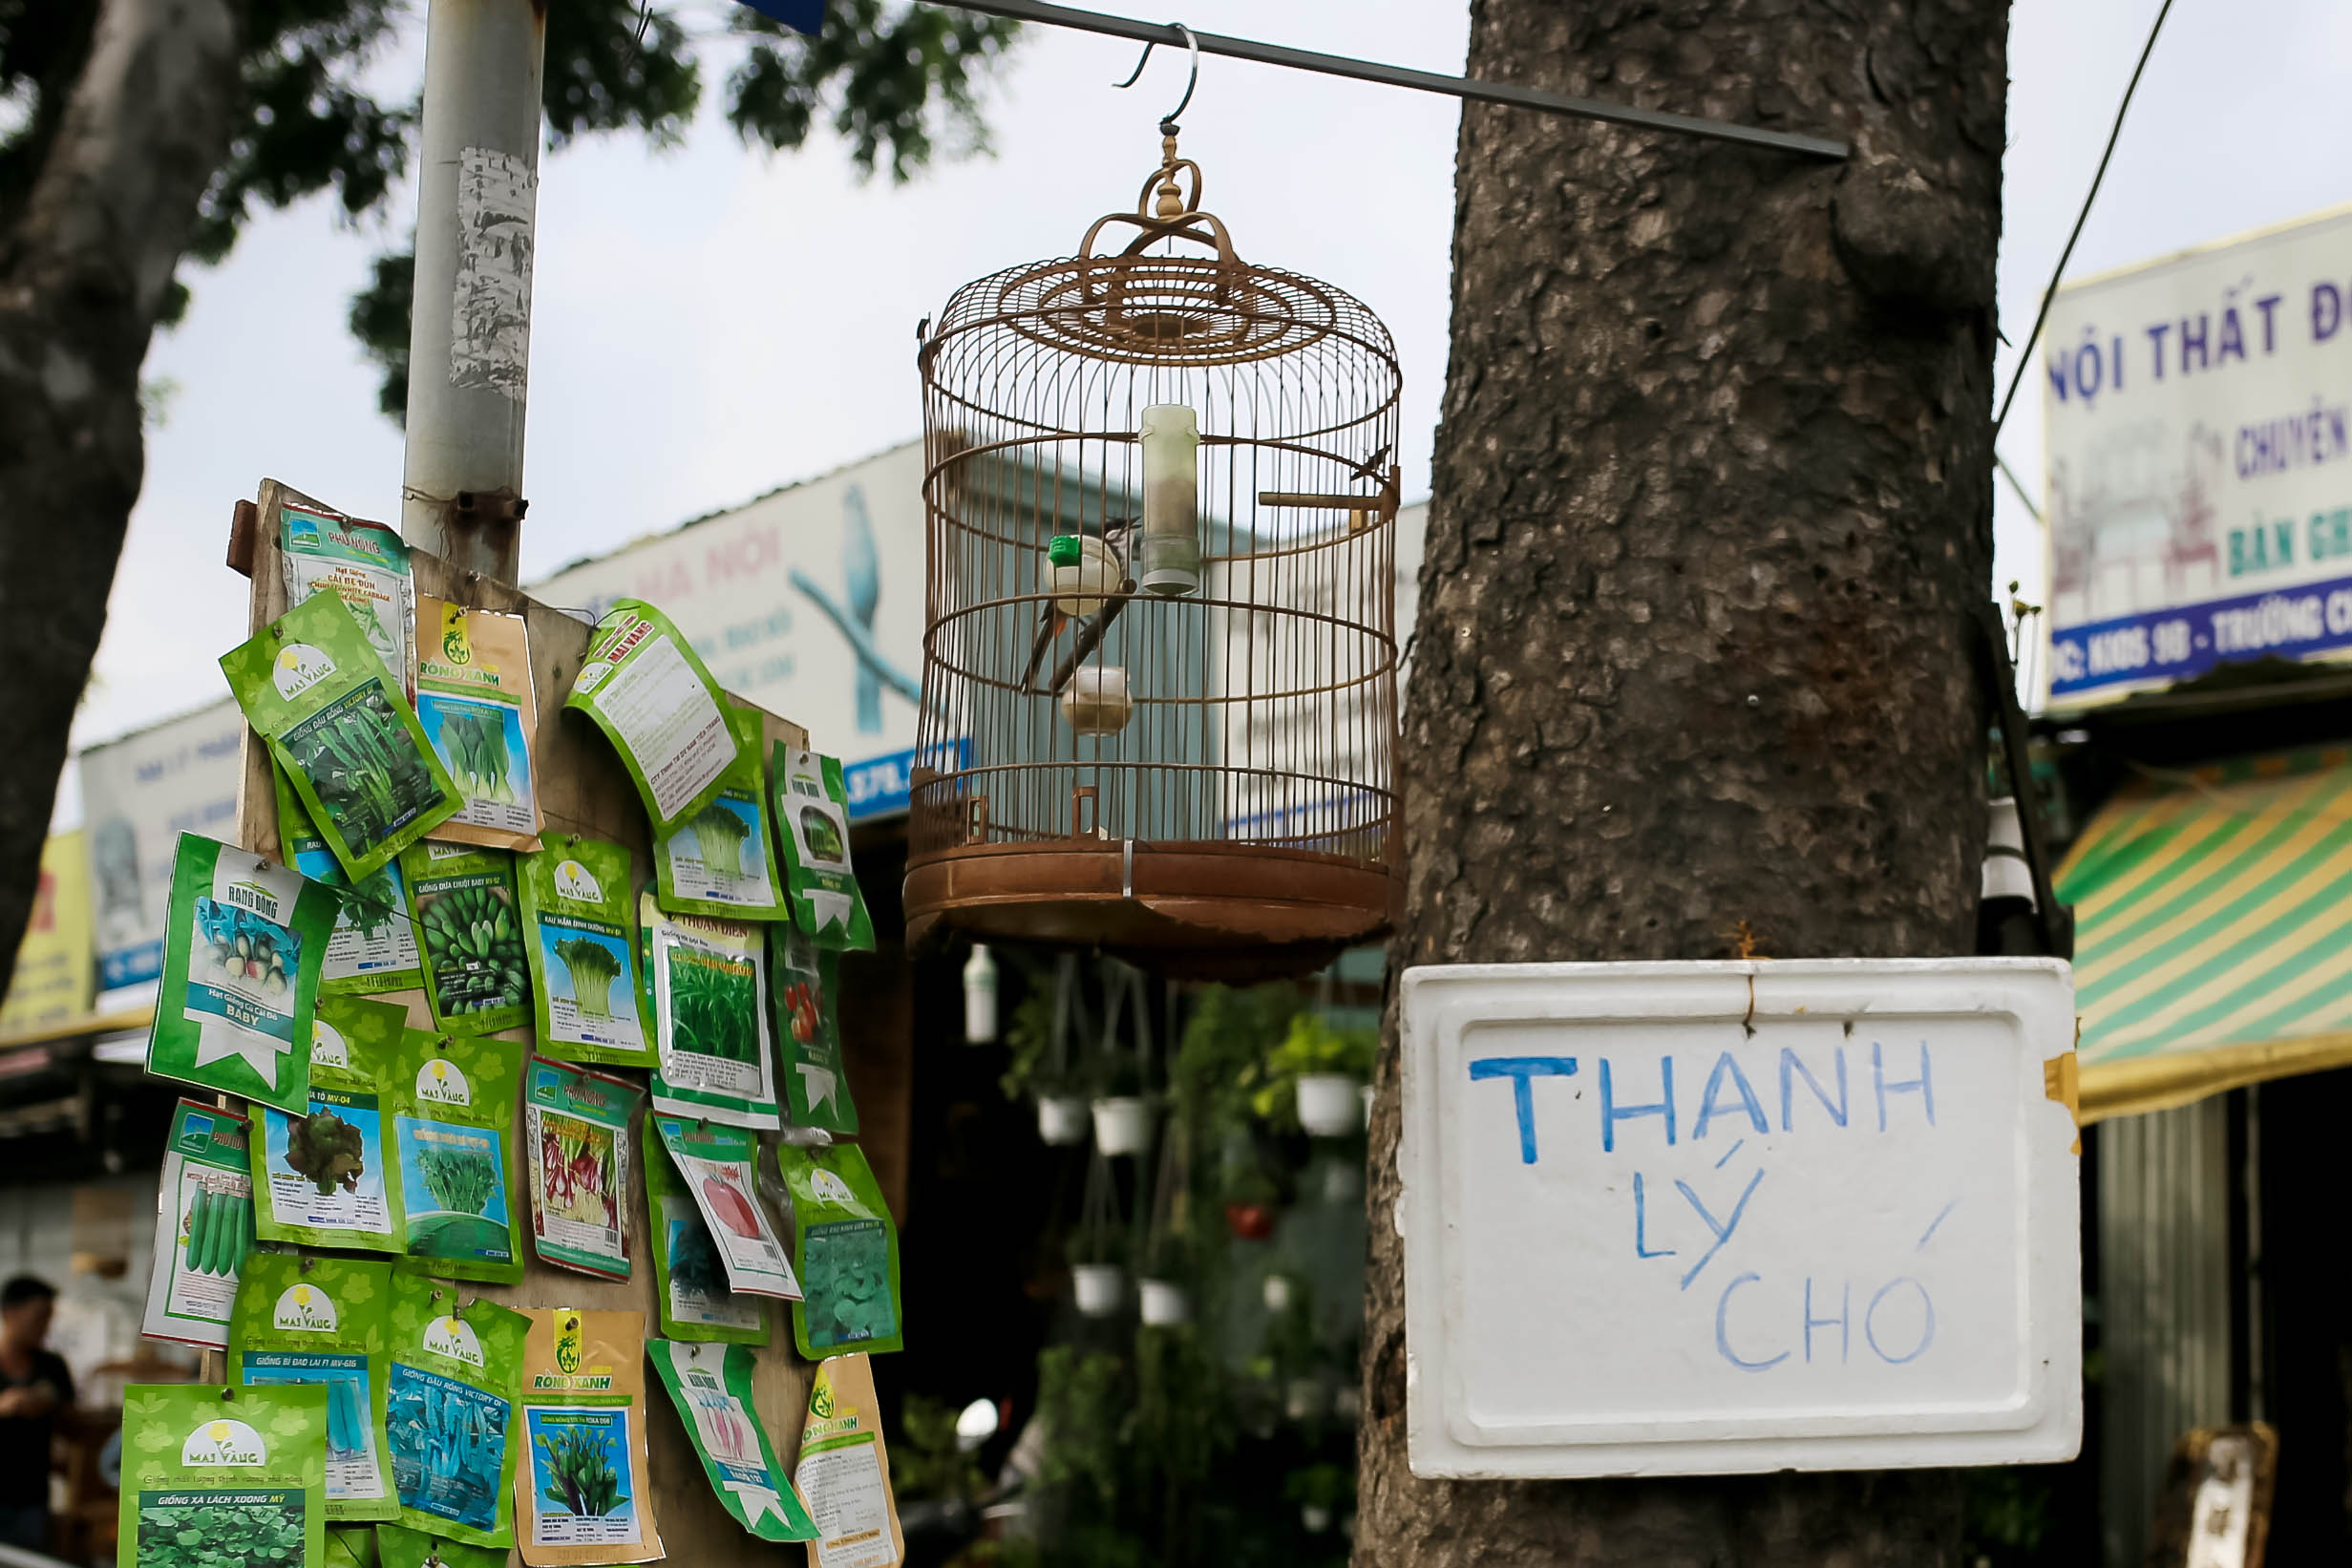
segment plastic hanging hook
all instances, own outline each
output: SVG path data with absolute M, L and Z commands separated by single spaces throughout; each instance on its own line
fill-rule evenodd
M 1198 81 L 1200 52 L 1197 37 L 1185 24 L 1174 22 L 1169 25 L 1183 36 L 1189 50 L 1190 71 L 1186 89 L 1176 107 L 1161 118 L 1161 125 L 1165 131 L 1172 133 L 1176 129 L 1176 122 L 1189 105 Z M 1127 79 L 1113 85 L 1119 89 L 1131 88 L 1139 80 L 1156 45 L 1155 41 L 1148 41 L 1135 67 Z

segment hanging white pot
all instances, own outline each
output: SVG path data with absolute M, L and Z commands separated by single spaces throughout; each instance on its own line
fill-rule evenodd
M 1309 1534 L 1319 1535 L 1329 1531 L 1334 1522 L 1333 1511 L 1327 1506 L 1309 1503 L 1302 1505 L 1301 1518 L 1303 1529 Z
M 1083 1143 L 1087 1136 L 1089 1121 L 1087 1101 L 1073 1095 L 1042 1096 L 1037 1103 L 1039 1134 L 1042 1141 L 1049 1146 L 1069 1146 Z
M 1082 1315 L 1091 1318 L 1104 1318 L 1113 1315 L 1118 1309 L 1123 1292 L 1124 1278 L 1123 1269 L 1117 1264 L 1074 1264 L 1071 1269 L 1075 1305 Z
M 1125 1155 L 1141 1154 L 1149 1147 L 1151 1134 L 1151 1109 L 1148 1101 L 1138 1096 L 1114 1096 L 1095 1099 L 1091 1109 L 1096 1144 L 1106 1155 Z
M 1310 1135 L 1324 1137 L 1344 1136 L 1357 1130 L 1362 1113 L 1359 1084 L 1349 1076 L 1334 1073 L 1303 1073 L 1296 1081 L 1297 1111 L 1302 1125 Z
M 1267 1312 L 1279 1315 L 1288 1310 L 1294 1298 L 1292 1282 L 1288 1276 L 1279 1273 L 1269 1273 L 1263 1280 L 1261 1286 L 1261 1298 Z
M 1164 1327 L 1179 1325 L 1189 1321 L 1190 1309 L 1188 1293 L 1182 1284 L 1172 1281 L 1144 1279 L 1138 1282 L 1138 1302 L 1141 1319 L 1145 1325 Z
M 1319 1378 L 1302 1377 L 1290 1380 L 1284 1389 L 1284 1412 L 1291 1421 L 1303 1422 L 1320 1419 L 1329 1411 L 1332 1389 Z

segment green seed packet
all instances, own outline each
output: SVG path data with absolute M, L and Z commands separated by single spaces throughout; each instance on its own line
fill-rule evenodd
M 618 599 L 600 621 L 565 705 L 584 711 L 611 742 L 641 795 L 656 842 L 666 838 L 720 793 L 738 746 L 728 721 L 726 697 L 689 645 L 661 611 L 639 600 Z
M 838 759 L 775 743 L 771 757 L 773 799 L 786 862 L 786 876 L 793 918 L 801 930 L 823 947 L 865 951 L 876 947 L 875 932 L 852 865 L 845 790 Z
M 430 595 L 417 596 L 418 637 L 415 688 L 417 718 L 465 804 L 434 832 L 437 839 L 525 851 L 540 848 L 540 815 L 529 746 L 537 719 L 526 624 L 522 616 L 468 608 Z
M 272 764 L 281 852 L 297 871 L 335 891 L 337 910 L 321 972 L 320 994 L 370 994 L 420 987 L 424 983 L 404 882 L 396 860 L 389 861 L 354 887 L 307 814 L 283 768 Z
M 161 981 L 148 1042 L 146 1069 L 151 1073 L 288 1110 L 306 1109 L 312 1010 L 335 907 L 331 893 L 292 870 L 197 835 L 182 834 L 175 853 Z
M 786 923 L 768 925 L 768 956 L 782 1084 L 790 1125 L 855 1135 L 858 1126 L 840 1043 L 837 1006 L 838 951 L 818 947 L 795 926 Z
M 117 1568 L 208 1568 L 227 1564 L 269 1564 L 276 1568 L 325 1568 L 325 1484 L 328 1390 L 321 1386 L 288 1385 L 235 1390 L 208 1385 L 131 1386 L 124 1389 Z
M 388 668 L 340 596 L 317 592 L 219 661 L 242 710 L 287 773 L 306 810 L 349 877 L 358 883 L 459 808 L 461 800 L 430 746 L 402 689 L 401 677 Z
M 506 1550 L 477 1546 L 390 1524 L 380 1524 L 374 1529 L 381 1568 L 507 1568 L 509 1555 Z
M 404 1031 L 405 1008 L 354 997 L 323 998 L 313 1020 L 308 1112 L 299 1117 L 272 1108 L 264 1109 L 251 1151 L 256 1233 L 267 1240 L 394 1253 L 404 1250 L 398 1186 L 388 1179 L 383 1076 Z
M 543 1262 L 607 1279 L 625 1280 L 631 1273 L 625 1199 L 629 1189 L 629 1121 L 645 1091 L 635 1083 L 534 1055 L 527 1065 L 523 1110 L 534 1248 Z
M 662 1144 L 675 1167 L 678 1180 L 698 1206 L 719 1257 L 731 1291 L 798 1301 L 801 1291 L 790 1260 L 757 1194 L 759 1149 L 755 1134 L 749 1130 L 656 1113 L 647 1119 L 650 1136 Z
M 766 943 L 762 926 L 706 916 L 673 915 L 660 909 L 650 889 L 641 897 L 640 911 L 659 1063 L 650 1087 L 655 1110 L 764 1131 L 781 1126 L 767 1023 Z
M 326 1561 L 328 1568 L 380 1568 L 381 1558 L 376 1538 L 376 1526 L 370 1524 L 336 1525 L 329 1523 L 326 1533 Z
M 777 866 L 763 772 L 763 723 L 758 710 L 729 704 L 729 723 L 739 751 L 724 774 L 719 794 L 656 845 L 658 901 L 665 910 L 763 922 L 789 920 Z
M 411 664 L 410 631 L 414 597 L 408 546 L 396 530 L 382 524 L 316 509 L 287 505 L 280 511 L 281 574 L 288 604 L 299 604 L 322 587 L 332 587 L 342 598 L 391 674 L 405 684 Z
M 518 1477 L 518 1547 L 524 1563 L 536 1568 L 557 1565 L 635 1563 L 663 1557 L 649 1479 L 645 1383 L 645 1317 L 636 1311 L 592 1311 L 560 1307 L 533 1311 L 525 1350 L 523 1391 L 526 1468 Z
M 291 1253 L 257 1253 L 247 1261 L 238 1291 L 226 1361 L 232 1383 L 250 1388 L 321 1384 L 327 1390 L 325 1504 L 329 1520 L 353 1521 L 393 1517 L 397 1509 L 383 1444 L 391 1262 L 300 1257 Z
M 477 1298 L 460 1303 L 460 1288 L 396 1266 L 391 1283 L 389 1389 L 386 1430 L 401 1526 L 448 1540 L 500 1549 L 514 1545 L 513 1483 L 520 1433 L 518 1411 L 527 1316 Z
M 720 1503 L 751 1535 L 769 1541 L 792 1542 L 816 1539 L 819 1533 L 785 1472 L 757 1415 L 752 1385 L 754 1353 L 740 1345 L 691 1344 L 653 1338 L 646 1342 L 646 1352 L 657 1378 L 671 1399 Z
M 159 1182 L 158 1222 L 142 1329 L 145 1336 L 214 1348 L 224 1346 L 241 1267 L 253 1242 L 252 1179 L 248 1166 L 249 1123 L 242 1113 L 183 1099 L 175 1107 Z
M 863 1153 L 855 1144 L 837 1143 L 825 1147 L 778 1146 L 778 1163 L 793 1201 L 797 1270 L 804 1299 L 792 1307 L 795 1343 L 803 1357 L 813 1360 L 851 1352 L 883 1353 L 903 1348 L 899 1239 L 887 1206 Z
M 573 837 L 549 836 L 542 849 L 518 858 L 517 868 L 538 1044 L 543 1053 L 562 1060 L 650 1068 L 657 1060 L 639 1004 L 629 853 L 624 846 Z
M 663 1334 L 672 1339 L 765 1346 L 770 1343 L 769 1314 L 763 1298 L 731 1291 L 724 1260 L 701 1209 L 656 1131 L 644 1143 L 644 1162 L 658 1323 Z
M 524 1269 L 516 1219 L 512 1139 L 524 1047 L 520 1042 L 440 1035 L 407 1029 L 387 1071 L 387 1098 L 392 1117 L 395 1166 L 408 1256 L 430 1273 L 444 1278 L 515 1282 Z
M 404 851 L 401 862 L 417 925 L 429 1011 L 437 1028 L 454 1033 L 485 1034 L 530 1024 L 533 1017 L 525 939 L 515 881 L 516 860 L 512 851 L 427 842 Z

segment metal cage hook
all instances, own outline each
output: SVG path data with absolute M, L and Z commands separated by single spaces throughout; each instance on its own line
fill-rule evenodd
M 1190 68 L 1186 89 L 1176 107 L 1161 118 L 1162 129 L 1172 132 L 1176 128 L 1176 122 L 1189 105 L 1198 82 L 1200 51 L 1197 37 L 1189 27 L 1179 22 L 1171 22 L 1170 26 L 1182 35 L 1188 48 Z M 1157 40 L 1148 40 L 1135 67 L 1127 78 L 1113 85 L 1119 89 L 1131 88 L 1139 80 L 1156 45 Z

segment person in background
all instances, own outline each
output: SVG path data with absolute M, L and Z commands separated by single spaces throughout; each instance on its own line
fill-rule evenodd
M 0 1542 L 36 1552 L 47 1550 L 50 1533 L 50 1483 L 53 1437 L 59 1419 L 72 1411 L 74 1397 L 71 1374 L 63 1359 L 44 1346 L 58 1292 L 37 1277 L 20 1274 L 0 1286 Z

